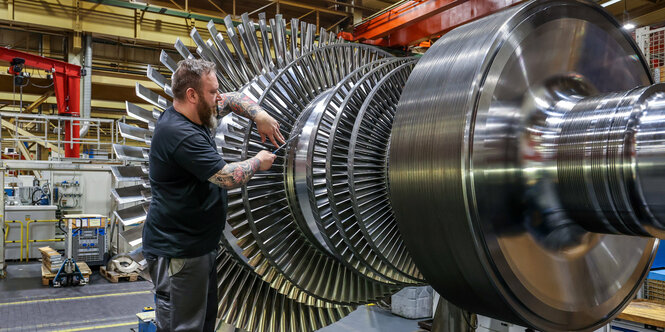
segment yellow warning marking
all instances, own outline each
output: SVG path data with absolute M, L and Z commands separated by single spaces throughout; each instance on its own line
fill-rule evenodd
M 75 326 L 89 326 L 93 324 L 103 324 L 107 322 L 116 322 L 120 320 L 131 319 L 137 317 L 134 315 L 126 315 L 128 316 L 116 317 L 102 318 L 90 320 L 70 321 L 65 322 L 47 323 L 28 326 L 24 326 L 9 328 L 0 328 L 0 332 L 2 332 L 32 330 L 46 331 L 47 329 L 51 329 L 60 330 L 68 327 Z
M 135 325 L 139 325 L 138 324 L 137 320 L 133 322 L 121 323 L 113 324 L 101 325 L 85 327 L 69 329 L 66 329 L 52 330 L 52 332 L 69 332 L 82 331 L 100 329 L 116 327 Z
M 75 300 L 86 299 L 101 298 L 108 297 L 125 296 L 129 295 L 146 294 L 151 293 L 151 291 L 134 291 L 136 292 L 115 293 L 95 295 L 83 296 L 78 297 L 56 298 L 47 299 L 31 300 L 12 302 L 4 303 L 0 303 L 0 306 L 4 306 L 24 304 L 46 302 L 54 302 Z

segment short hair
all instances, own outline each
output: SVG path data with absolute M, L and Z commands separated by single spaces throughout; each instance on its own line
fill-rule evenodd
M 187 89 L 192 88 L 199 92 L 201 87 L 201 79 L 204 75 L 208 75 L 212 71 L 216 70 L 215 64 L 209 61 L 201 59 L 192 59 L 188 59 L 179 61 L 176 69 L 172 76 L 172 82 L 171 89 L 175 99 L 184 100 L 186 97 L 186 93 Z

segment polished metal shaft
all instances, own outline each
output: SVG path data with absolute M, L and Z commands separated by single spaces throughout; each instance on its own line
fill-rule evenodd
M 550 122 L 560 121 L 556 126 L 559 133 L 556 143 L 556 153 L 558 190 L 563 208 L 574 222 L 592 232 L 665 238 L 665 217 L 662 198 L 665 175 L 665 117 L 665 85 L 655 85 L 648 88 L 637 88 L 630 91 L 606 94 L 585 98 L 572 105 L 564 105 L 572 108 L 566 112 L 558 112 Z
M 604 324 L 628 304 L 646 276 L 659 241 L 653 238 L 662 231 L 655 185 L 660 182 L 662 146 L 658 118 L 661 86 L 648 87 L 653 83 L 648 68 L 632 38 L 600 7 L 588 1 L 531 1 L 471 23 L 446 34 L 428 50 L 410 76 L 400 100 L 392 130 L 389 155 L 390 198 L 407 248 L 427 281 L 448 300 L 465 309 L 541 330 L 592 330 Z

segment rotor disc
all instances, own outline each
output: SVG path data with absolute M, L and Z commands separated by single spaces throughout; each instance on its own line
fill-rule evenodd
M 569 77 L 560 81 L 590 87 L 575 92 L 585 93 L 618 91 L 651 84 L 648 69 L 631 37 L 599 6 L 587 1 L 534 1 L 509 9 L 458 28 L 442 37 L 423 57 L 409 79 L 399 104 L 394 124 L 390 150 L 390 189 L 393 205 L 405 242 L 426 279 L 448 300 L 471 311 L 543 330 L 590 330 L 605 323 L 626 305 L 645 277 L 657 245 L 657 239 L 589 233 L 570 220 L 561 209 L 543 210 L 540 206 L 558 207 L 551 166 L 546 163 L 534 164 L 534 158 L 545 158 L 548 146 L 532 147 L 525 138 L 534 136 L 530 122 L 538 119 L 536 105 L 545 99 L 538 88 L 559 77 Z M 538 140 L 545 141 L 554 133 L 538 132 Z M 562 228 L 542 230 L 546 224 L 559 224 Z

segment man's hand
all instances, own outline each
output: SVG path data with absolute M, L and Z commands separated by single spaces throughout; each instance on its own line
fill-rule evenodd
M 279 130 L 280 124 L 259 105 L 246 95 L 238 92 L 231 92 L 220 95 L 218 102 L 218 116 L 222 117 L 231 112 L 252 120 L 257 124 L 257 129 L 263 143 L 265 143 L 267 137 L 275 147 L 279 148 L 279 143 L 284 144 L 285 140 Z
M 257 171 L 264 171 L 270 169 L 277 155 L 265 150 L 261 150 L 256 156 L 244 161 L 236 162 L 225 165 L 221 170 L 209 178 L 209 181 L 223 188 L 228 189 L 239 188 L 247 183 Z
M 284 144 L 285 140 L 279 129 L 280 126 L 278 121 L 268 114 L 266 111 L 262 110 L 255 115 L 254 119 L 253 119 L 257 126 L 257 130 L 261 137 L 261 141 L 265 143 L 267 137 L 275 147 L 279 148 L 280 144 Z
M 261 171 L 265 171 L 271 168 L 271 167 L 273 163 L 276 158 L 276 155 L 268 151 L 264 150 L 262 150 L 254 157 L 259 159 L 260 163 L 259 170 Z

